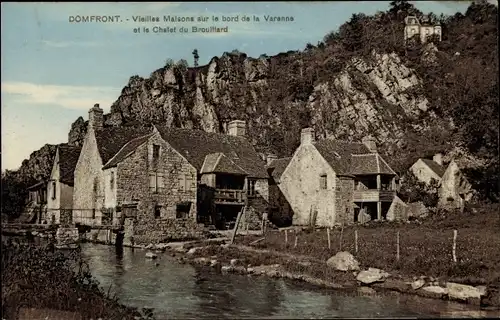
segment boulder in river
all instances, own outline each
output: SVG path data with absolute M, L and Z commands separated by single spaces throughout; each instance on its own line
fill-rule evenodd
M 377 282 L 381 282 L 385 280 L 389 275 L 388 273 L 380 269 L 374 268 L 370 268 L 367 270 L 360 271 L 356 279 L 364 284 L 369 284 Z
M 146 258 L 151 259 L 156 259 L 157 257 L 157 255 L 155 253 L 151 252 L 147 252 L 145 256 Z

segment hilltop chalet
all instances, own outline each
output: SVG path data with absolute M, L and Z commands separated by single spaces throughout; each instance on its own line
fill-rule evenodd
M 301 144 L 287 164 L 287 158 L 275 163 L 275 169 L 271 168 L 271 174 L 279 189 L 289 204 L 293 212 L 293 225 L 308 225 L 329 226 L 352 223 L 360 220 L 360 213 L 370 214 L 371 219 L 384 219 L 396 194 L 396 183 L 397 175 L 377 152 L 375 141 L 371 138 L 363 139 L 363 143 L 356 143 L 326 139 L 316 141 L 313 128 L 306 128 L 301 131 Z
M 427 16 L 422 17 L 421 21 L 415 16 L 407 16 L 405 19 L 404 40 L 406 41 L 414 36 L 419 35 L 421 42 L 424 43 L 426 42 L 428 37 L 432 35 L 438 36 L 440 42 L 442 39 L 442 30 L 440 24 L 434 24 L 436 25 L 431 24 Z
M 48 223 L 63 224 L 71 222 L 71 211 L 73 208 L 73 197 L 74 175 L 74 171 L 80 154 L 81 148 L 76 146 L 72 146 L 67 144 L 62 144 L 57 147 L 50 178 L 47 184 L 47 210 L 45 219 Z
M 171 128 L 160 126 L 142 129 L 124 128 L 102 128 L 102 111 L 97 105 L 89 111 L 89 128 L 75 172 L 74 207 L 73 221 L 93 225 L 119 223 L 125 219 L 132 222 L 136 243 L 161 241 L 168 237 L 185 236 L 193 230 L 199 230 L 199 222 L 223 228 L 236 219 L 237 214 L 245 204 L 266 209 L 268 198 L 268 177 L 264 163 L 245 136 L 247 127 L 244 121 L 233 121 L 228 124 L 228 134 L 210 133 L 198 130 Z

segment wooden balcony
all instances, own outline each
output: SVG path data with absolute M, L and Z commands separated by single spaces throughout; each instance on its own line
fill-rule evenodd
M 369 190 L 358 190 L 354 191 L 354 202 L 392 202 L 397 191 L 387 190 L 367 189 Z
M 216 189 L 215 194 L 215 204 L 233 204 L 240 205 L 244 203 L 245 201 L 246 195 L 244 190 L 230 189 Z

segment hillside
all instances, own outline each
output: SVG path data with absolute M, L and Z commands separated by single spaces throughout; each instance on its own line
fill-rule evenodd
M 475 186 L 486 196 L 494 200 L 498 198 L 498 90 L 497 7 L 489 4 L 472 4 L 464 15 L 458 13 L 452 17 L 429 15 L 430 19 L 441 22 L 443 30 L 443 41 L 423 45 L 414 40 L 405 46 L 403 38 L 404 19 L 408 14 L 423 15 L 406 1 L 395 1 L 388 12 L 380 12 L 373 16 L 355 15 L 338 30 L 327 35 L 316 46 L 309 44 L 300 52 L 292 51 L 271 57 L 252 58 L 236 51 L 212 58 L 208 65 L 190 69 L 186 61 L 174 62 L 167 60 L 163 67 L 151 73 L 149 78 L 131 77 L 105 118 L 106 126 L 132 125 L 145 122 L 165 123 L 175 127 L 198 128 L 208 131 L 223 132 L 226 121 L 234 119 L 245 119 L 248 124 L 248 136 L 261 153 L 273 152 L 281 156 L 290 155 L 298 144 L 301 128 L 312 125 L 320 136 L 354 140 L 370 133 L 376 137 L 382 151 L 397 171 L 403 172 L 418 158 L 440 151 L 466 159 L 462 162 Z M 38 180 L 45 173 L 31 168 L 44 161 L 39 156 L 32 156 L 20 169 L 19 174 Z M 72 126 L 68 142 L 74 144 L 81 143 L 86 131 L 86 122 L 80 117 Z

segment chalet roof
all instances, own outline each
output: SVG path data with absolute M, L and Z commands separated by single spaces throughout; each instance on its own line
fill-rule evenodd
M 140 146 L 147 142 L 149 138 L 152 134 L 148 134 L 133 139 L 128 142 L 104 165 L 103 169 L 107 169 L 113 167 L 117 166 L 116 165 L 124 160 L 130 155 Z
M 370 154 L 353 154 L 351 160 L 351 174 L 356 175 L 379 174 L 397 175 L 388 165 L 378 153 L 372 153 Z
M 105 164 L 114 156 L 118 153 L 123 146 L 131 140 L 138 137 L 143 136 L 147 134 L 152 132 L 151 128 L 145 127 L 128 127 L 108 127 L 103 129 L 96 132 L 96 139 L 98 148 L 101 158 L 103 164 Z
M 59 181 L 66 184 L 70 186 L 74 186 L 74 173 L 81 151 L 81 147 L 65 144 L 58 147 L 59 151 L 59 163 L 60 177 Z
M 422 159 L 424 158 L 420 159 L 435 173 L 440 177 L 441 177 L 444 175 L 446 168 L 434 161 L 429 159 Z
M 269 171 L 271 176 L 273 177 L 274 181 L 279 182 L 279 180 L 282 174 L 290 162 L 292 158 L 290 157 L 285 157 L 287 158 L 274 159 L 270 164 L 268 167 L 268 171 Z
M 387 164 L 378 153 L 371 153 L 367 147 L 362 143 L 328 139 L 322 139 L 322 140 L 315 142 L 314 145 L 318 151 L 331 166 L 338 175 L 344 175 L 349 176 L 367 174 L 386 174 L 397 175 Z
M 222 153 L 236 165 L 240 167 L 249 177 L 260 178 L 268 178 L 265 168 L 265 163 L 259 156 L 252 145 L 246 138 L 217 133 L 211 133 L 200 130 L 172 128 L 158 126 L 157 128 L 163 139 L 184 156 L 197 170 L 201 171 L 206 156 L 213 153 Z
M 237 175 L 247 175 L 247 173 L 240 167 L 236 164 L 223 153 L 216 153 L 208 154 L 205 158 L 204 162 L 200 171 L 200 173 L 229 173 Z

